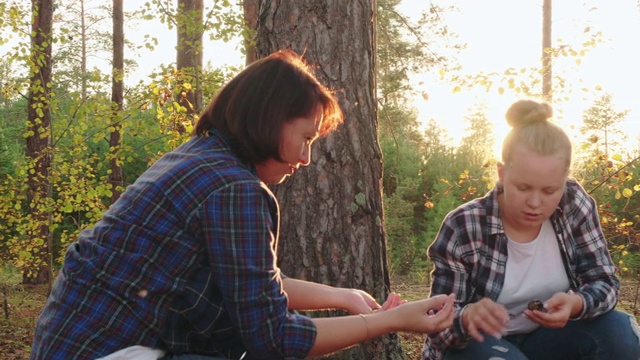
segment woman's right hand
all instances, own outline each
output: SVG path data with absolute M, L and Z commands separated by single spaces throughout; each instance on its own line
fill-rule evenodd
M 462 316 L 462 321 L 464 328 L 468 334 L 476 340 L 481 342 L 485 339 L 481 332 L 488 334 L 496 338 L 500 338 L 506 329 L 506 325 L 509 319 L 509 315 L 505 307 L 487 298 L 484 298 L 477 302 L 467 305 L 464 310 Z
M 451 326 L 452 326 L 455 314 L 454 309 L 454 305 L 455 295 L 438 295 L 422 300 L 408 302 L 387 311 L 393 312 L 395 317 L 398 321 L 398 331 L 414 332 L 421 333 L 434 333 L 439 332 Z

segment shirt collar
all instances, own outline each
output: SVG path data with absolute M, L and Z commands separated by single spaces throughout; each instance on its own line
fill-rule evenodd
M 209 129 L 205 135 L 207 137 L 212 139 L 216 143 L 222 145 L 223 149 L 224 149 L 233 154 L 238 160 L 241 165 L 247 169 L 253 174 L 257 176 L 257 171 L 255 166 L 252 162 L 242 159 L 234 148 L 233 143 L 230 138 L 221 131 L 216 129 Z

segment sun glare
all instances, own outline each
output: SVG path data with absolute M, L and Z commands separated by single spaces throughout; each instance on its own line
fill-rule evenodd
M 640 53 L 636 50 L 640 44 L 637 35 L 640 31 L 640 7 L 634 2 L 610 2 L 605 5 L 594 0 L 584 2 L 553 1 L 552 18 L 552 46 L 575 50 L 575 56 L 559 57 L 553 61 L 554 121 L 566 130 L 575 143 L 584 140 L 579 130 L 582 124 L 582 114 L 596 98 L 606 93 L 611 94 L 616 111 L 631 110 L 622 125 L 628 140 L 626 152 L 638 149 L 640 129 L 640 106 L 635 88 L 640 81 L 640 72 L 636 64 L 640 63 Z M 456 2 L 460 14 L 445 14 L 443 21 L 468 47 L 457 58 L 462 66 L 462 72 L 467 75 L 496 73 L 502 75 L 508 69 L 540 68 L 542 49 L 542 0 L 488 0 L 481 2 Z M 477 104 L 485 105 L 487 118 L 494 122 L 495 154 L 499 159 L 501 142 L 509 129 L 503 115 L 512 102 L 523 97 L 504 84 L 495 84 L 489 92 L 478 86 L 472 88 L 462 87 L 459 92 L 453 90 L 456 85 L 442 80 L 438 74 L 416 74 L 421 90 L 428 95 L 428 100 L 417 98 L 414 104 L 419 112 L 420 121 L 426 122 L 433 118 L 447 131 L 455 144 L 460 140 L 468 126 L 463 120 Z M 427 5 L 405 0 L 402 6 L 404 11 L 419 13 Z M 584 43 L 599 32 L 601 41 L 595 47 L 585 46 Z M 434 0 L 434 4 L 451 4 L 451 0 Z M 564 79 L 564 84 L 557 82 L 556 76 Z M 496 81 L 504 80 L 505 76 L 496 76 Z M 497 91 L 501 85 L 504 91 Z

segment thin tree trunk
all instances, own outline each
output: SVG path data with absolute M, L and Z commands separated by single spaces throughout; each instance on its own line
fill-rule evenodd
M 258 20 L 258 12 L 259 0 L 243 0 L 243 6 L 245 22 L 250 29 L 254 30 L 257 28 Z M 253 43 L 254 38 L 250 39 L 245 39 L 244 46 L 245 46 L 246 54 L 245 64 L 247 65 L 255 61 L 257 57 L 256 49 Z
M 52 277 L 51 270 L 50 219 L 45 202 L 50 193 L 49 174 L 51 163 L 51 155 L 49 151 L 50 139 L 51 115 L 50 106 L 51 92 L 50 88 L 52 67 L 51 56 L 53 5 L 51 0 L 32 0 L 31 74 L 28 101 L 28 135 L 26 139 L 26 151 L 30 169 L 28 176 L 28 207 L 34 227 L 29 241 L 42 244 L 34 255 L 38 260 L 35 276 L 29 276 L 28 271 L 23 278 L 23 283 L 36 283 L 40 284 L 49 283 Z
M 111 204 L 115 202 L 121 194 L 121 189 L 124 181 L 123 178 L 122 163 L 120 155 L 122 130 L 121 115 L 121 111 L 123 107 L 124 48 L 124 25 L 123 0 L 113 0 L 113 53 L 112 76 L 112 93 L 111 97 L 112 105 L 112 123 L 109 142 L 110 168 L 109 181 L 112 186 Z
M 81 28 L 80 26 L 81 32 L 81 92 L 83 100 L 87 98 L 87 40 L 87 29 L 85 15 L 85 0 L 79 0 L 80 4 L 81 12 L 80 10 Z
M 551 39 L 552 33 L 551 29 L 552 25 L 552 0 L 544 0 L 543 5 L 543 30 L 542 53 L 543 83 L 542 81 L 542 93 L 544 101 L 552 102 L 552 51 L 552 41 Z
M 315 73 L 323 83 L 336 90 L 346 119 L 345 124 L 335 133 L 313 146 L 312 164 L 274 189 L 282 210 L 279 256 L 279 263 L 285 275 L 341 287 L 359 288 L 369 292 L 379 301 L 384 301 L 389 292 L 390 284 L 383 224 L 382 193 L 382 158 L 377 136 L 377 121 L 375 65 L 375 1 L 300 0 L 287 2 L 259 0 L 255 49 L 258 59 L 280 49 L 290 48 L 303 55 L 316 69 Z M 402 359 L 402 352 L 397 335 L 391 334 L 329 356 L 333 359 Z
M 185 97 L 178 93 L 179 99 L 179 104 L 187 108 L 187 113 L 191 118 L 202 109 L 202 96 L 201 75 L 203 59 L 203 47 L 202 43 L 203 35 L 203 15 L 204 5 L 203 0 L 178 0 L 177 25 L 177 57 L 176 61 L 177 69 L 193 77 L 195 81 L 195 85 L 191 91 L 185 91 Z

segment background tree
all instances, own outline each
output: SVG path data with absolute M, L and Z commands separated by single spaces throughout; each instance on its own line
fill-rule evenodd
M 278 259 L 284 273 L 294 277 L 342 287 L 351 287 L 366 290 L 382 302 L 391 291 L 384 235 L 381 185 L 382 171 L 382 160 L 377 138 L 377 120 L 375 96 L 375 54 L 374 1 L 359 2 L 303 0 L 292 2 L 263 1 L 259 2 L 255 45 L 257 56 L 261 57 L 280 49 L 290 48 L 301 54 L 314 66 L 321 82 L 338 91 L 337 95 L 347 120 L 336 133 L 314 145 L 311 165 L 274 189 L 282 205 L 281 234 Z M 388 335 L 332 356 L 332 358 L 389 359 L 400 358 L 401 351 L 397 335 Z
M 477 107 L 471 110 L 470 114 L 464 117 L 464 121 L 467 125 L 465 129 L 465 136 L 462 137 L 460 145 L 457 151 L 459 155 L 464 156 L 463 162 L 467 163 L 469 167 L 482 171 L 481 169 L 487 167 L 488 163 L 494 160 L 493 150 L 495 142 L 493 123 L 487 118 L 485 106 L 477 105 Z
M 129 88 L 127 102 L 121 101 L 125 94 L 120 95 L 119 85 L 124 86 L 124 63 L 129 64 L 127 71 L 131 71 L 133 60 L 124 58 L 121 64 L 117 64 L 120 55 L 114 54 L 113 35 L 119 39 L 118 30 L 110 31 L 107 24 L 114 19 L 111 3 L 100 7 L 84 7 L 80 14 L 91 21 L 74 18 L 70 22 L 59 16 L 54 17 L 53 32 L 47 44 L 56 44 L 51 58 L 56 70 L 45 89 L 57 95 L 46 98 L 42 94 L 35 99 L 41 103 L 32 107 L 21 101 L 25 89 L 29 89 L 28 74 L 22 77 L 24 64 L 32 64 L 28 55 L 30 31 L 21 32 L 25 27 L 21 21 L 29 23 L 29 8 L 22 10 L 19 2 L 0 5 L 0 30 L 11 29 L 10 34 L 22 35 L 5 58 L 4 66 L 12 72 L 12 78 L 2 82 L 2 99 L 0 112 L 7 117 L 1 119 L 3 125 L 3 134 L 12 134 L 16 124 L 27 124 L 27 108 L 43 113 L 45 104 L 50 114 L 50 125 L 47 132 L 38 132 L 39 139 L 49 136 L 47 151 L 51 155 L 46 177 L 49 186 L 47 196 L 39 199 L 39 203 L 27 200 L 27 175 L 40 179 L 43 174 L 28 166 L 23 136 L 15 136 L 22 146 L 7 141 L 6 161 L 12 164 L 4 168 L 0 178 L 0 259 L 9 263 L 27 275 L 36 273 L 44 258 L 53 257 L 56 269 L 62 262 L 65 249 L 77 236 L 79 232 L 95 223 L 117 195 L 112 190 L 119 190 L 131 182 L 157 158 L 182 143 L 187 136 L 176 132 L 176 123 L 190 125 L 189 121 L 183 121 L 185 113 L 170 94 L 175 93 L 186 87 L 184 81 L 178 81 L 174 70 L 154 69 L 147 83 Z M 216 69 L 202 72 L 202 89 L 209 96 L 228 79 L 233 70 Z M 98 50 L 97 56 L 115 59 L 104 72 L 95 65 L 95 53 L 86 51 L 88 73 L 81 72 L 81 56 L 64 56 L 64 54 L 81 54 L 82 38 L 79 34 L 86 34 L 86 48 Z M 48 213 L 47 222 L 36 222 L 29 213 L 44 208 Z M 227 30 L 222 26 L 228 22 L 210 19 L 221 33 L 239 33 L 233 29 Z M 48 238 L 34 236 L 38 226 L 46 227 Z M 122 166 L 122 177 L 117 181 L 112 166 Z M 224 15 L 232 23 L 240 23 L 233 15 Z M 55 4 L 63 9 L 68 3 L 62 0 Z M 26 134 L 30 136 L 35 132 L 28 128 Z M 109 47 L 107 52 L 98 51 L 105 46 Z M 112 94 L 107 93 L 111 82 Z M 0 38 L 0 43 L 5 43 L 5 38 Z M 226 9 L 218 7 L 222 14 Z
M 542 96 L 545 101 L 552 102 L 552 51 L 552 0 L 543 0 L 542 41 Z
M 120 155 L 121 143 L 122 123 L 121 119 L 123 106 L 124 60 L 124 23 L 123 0 L 113 0 L 113 59 L 112 82 L 112 91 L 111 98 L 113 111 L 112 114 L 112 125 L 110 129 L 109 149 L 110 165 L 109 182 L 112 187 L 112 194 L 110 202 L 113 203 L 117 200 L 124 189 L 124 183 L 122 167 L 122 160 Z
M 428 140 L 424 135 L 411 99 L 420 96 L 427 100 L 429 95 L 414 88 L 417 84 L 411 80 L 413 74 L 439 68 L 456 68 L 456 64 L 452 59 L 464 46 L 455 42 L 457 36 L 446 27 L 445 14 L 455 10 L 431 4 L 426 12 L 419 14 L 404 14 L 397 9 L 401 0 L 378 0 L 376 19 L 376 62 L 379 130 L 378 135 L 384 159 L 383 180 L 386 234 L 391 270 L 400 275 L 407 275 L 411 269 L 426 268 L 425 256 L 427 240 L 425 236 L 425 194 L 431 192 L 428 181 L 423 181 L 427 165 L 426 154 L 430 145 Z M 424 126 L 429 130 L 434 130 L 436 138 L 445 134 L 431 123 Z
M 203 17 L 204 5 L 203 0 L 178 0 L 177 21 L 177 54 L 176 67 L 181 74 L 188 79 L 192 78 L 195 83 L 194 87 L 186 89 L 178 94 L 179 99 L 178 103 L 185 108 L 188 116 L 192 117 L 202 109 L 202 90 L 200 85 L 203 60 L 203 34 L 204 30 Z
M 32 28 L 30 70 L 30 83 L 28 99 L 28 118 L 26 138 L 26 149 L 29 167 L 28 178 L 28 205 L 31 227 L 27 234 L 41 246 L 39 251 L 35 252 L 38 258 L 37 267 L 33 273 L 26 273 L 23 282 L 28 283 L 47 283 L 51 277 L 51 262 L 49 250 L 51 241 L 49 228 L 50 216 L 46 200 L 50 194 L 49 172 L 51 164 L 51 153 L 49 152 L 51 124 L 51 113 L 50 102 L 52 97 L 51 86 L 51 74 L 52 70 L 51 59 L 53 2 L 45 0 L 32 0 Z
M 612 96 L 609 92 L 595 99 L 594 104 L 583 112 L 583 120 L 584 124 L 580 129 L 581 133 L 588 136 L 591 143 L 603 146 L 604 148 L 597 148 L 596 151 L 601 153 L 608 159 L 609 153 L 610 148 L 620 149 L 622 143 L 627 139 L 624 131 L 619 125 L 627 116 L 631 110 L 626 109 L 621 111 L 616 110 L 613 103 Z
M 56 36 L 56 44 L 53 49 L 52 60 L 56 70 L 54 74 L 54 82 L 59 89 L 65 89 L 70 93 L 79 93 L 78 97 L 85 100 L 96 88 L 105 89 L 109 80 L 108 76 L 101 74 L 94 60 L 109 57 L 113 52 L 112 43 L 113 27 L 108 27 L 109 22 L 112 22 L 112 14 L 111 3 L 105 3 L 101 1 L 82 0 L 78 1 L 58 0 L 56 4 L 56 13 L 54 19 L 54 32 Z
M 243 8 L 243 14 L 245 23 L 250 32 L 257 28 L 258 18 L 258 7 L 261 0 L 242 0 Z M 253 35 L 244 36 L 245 64 L 249 64 L 256 60 L 257 58 L 256 50 L 254 46 L 254 40 Z

